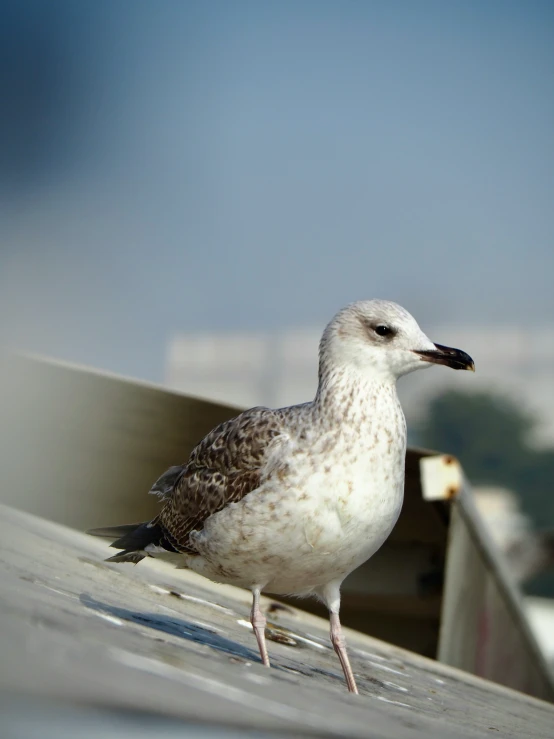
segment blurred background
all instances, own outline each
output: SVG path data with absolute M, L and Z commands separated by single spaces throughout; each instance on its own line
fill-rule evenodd
M 317 341 L 326 322 L 341 305 L 360 298 L 383 297 L 405 305 L 434 340 L 463 348 L 476 359 L 475 378 L 435 369 L 409 377 L 400 385 L 413 443 L 452 452 L 461 459 L 493 534 L 512 562 L 514 574 L 530 595 L 554 597 L 554 289 L 554 96 L 554 4 L 540 0 L 438 1 L 292 2 L 140 0 L 0 0 L 0 343 L 93 366 L 239 405 L 280 405 L 309 399 L 316 387 Z

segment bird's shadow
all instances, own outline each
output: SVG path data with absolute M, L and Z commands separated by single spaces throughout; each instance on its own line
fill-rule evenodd
M 101 602 L 83 592 L 79 597 L 80 602 L 86 607 L 98 612 L 115 617 L 119 619 L 143 626 L 180 638 L 200 644 L 204 644 L 221 652 L 250 661 L 259 662 L 260 658 L 256 652 L 193 622 L 163 614 L 139 612 Z

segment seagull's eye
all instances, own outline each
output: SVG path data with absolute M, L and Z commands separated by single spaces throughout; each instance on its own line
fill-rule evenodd
M 378 324 L 380 325 L 375 326 L 374 330 L 376 334 L 382 337 L 390 336 L 394 333 L 392 328 L 388 326 L 383 324 Z

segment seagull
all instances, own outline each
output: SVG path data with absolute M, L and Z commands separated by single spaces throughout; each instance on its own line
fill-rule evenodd
M 184 463 L 170 468 L 155 482 L 150 492 L 161 498 L 161 512 L 149 522 L 91 530 L 94 535 L 117 538 L 111 546 L 121 551 L 106 561 L 136 563 L 146 557 L 160 557 L 218 582 L 233 584 L 253 592 L 250 618 L 263 665 L 270 666 L 265 637 L 266 619 L 260 608 L 260 593 L 319 597 L 329 610 L 331 642 L 339 659 L 349 692 L 358 693 L 339 619 L 340 587 L 346 576 L 376 553 L 388 537 L 399 516 L 403 500 L 406 444 L 406 423 L 396 390 L 396 379 L 408 373 L 437 363 L 457 370 L 475 370 L 472 357 L 460 350 L 433 343 L 404 308 L 393 302 L 375 299 L 355 302 L 340 310 L 326 327 L 319 347 L 319 383 L 313 401 L 276 410 L 263 407 L 254 407 L 217 426 L 201 440 Z

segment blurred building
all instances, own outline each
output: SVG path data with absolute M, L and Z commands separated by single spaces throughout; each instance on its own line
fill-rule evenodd
M 272 334 L 268 333 L 237 332 L 184 334 L 176 336 L 170 343 L 166 380 L 170 387 L 197 395 L 246 407 L 261 404 L 277 407 L 306 401 L 313 397 L 317 384 L 317 359 L 319 332 L 311 330 L 291 330 Z
M 243 406 L 262 404 L 276 407 L 309 400 L 314 394 L 317 381 L 317 352 L 321 329 L 287 329 L 280 332 L 207 332 L 176 335 L 170 343 L 166 368 L 166 382 L 173 388 L 197 395 Z M 435 341 L 465 349 L 475 359 L 477 371 L 474 377 L 442 369 L 414 373 L 407 381 L 400 381 L 399 390 L 408 420 L 416 426 L 430 396 L 449 388 L 487 389 L 504 392 L 533 413 L 538 419 L 536 443 L 550 445 L 554 443 L 554 395 L 551 391 L 554 378 L 554 329 L 527 329 L 499 327 L 467 328 L 444 326 L 427 331 Z

